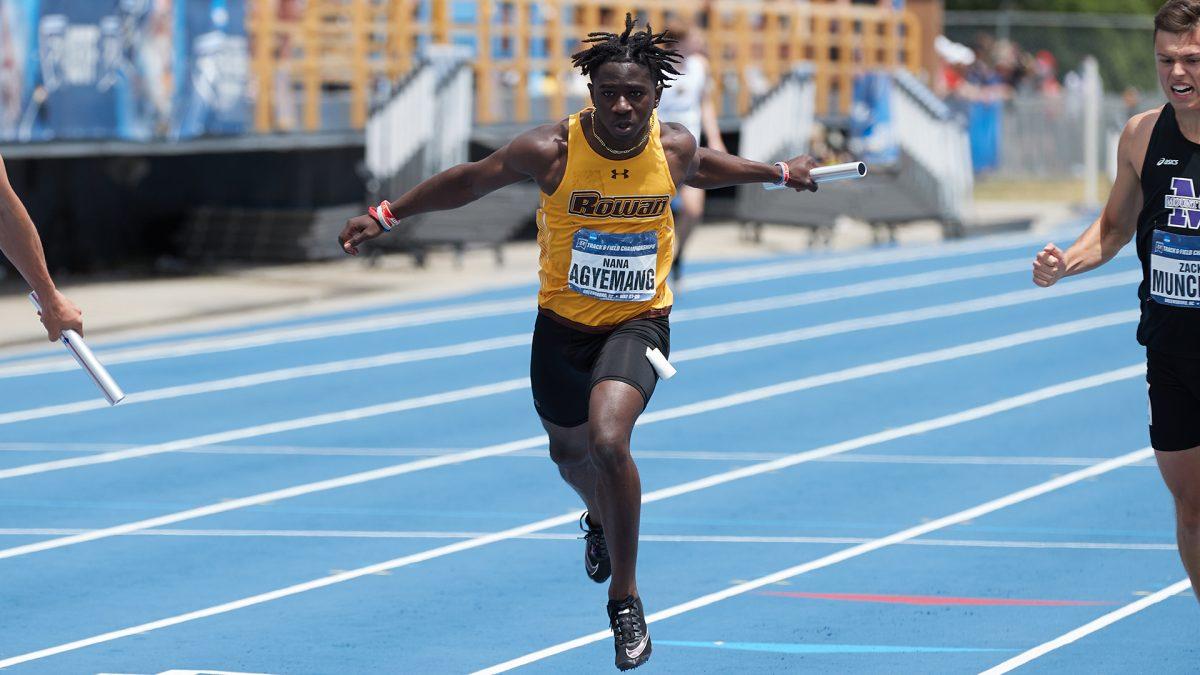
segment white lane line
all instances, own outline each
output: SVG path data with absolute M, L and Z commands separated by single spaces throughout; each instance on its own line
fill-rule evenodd
M 342 360 L 307 366 L 280 369 L 249 375 L 131 393 L 123 403 L 123 408 L 132 405 L 193 395 L 223 391 L 300 378 L 441 358 L 474 354 L 493 350 L 529 345 L 530 333 L 519 334 L 440 347 L 401 351 L 370 357 Z M 1020 260 L 969 266 L 826 289 L 747 302 L 734 302 L 675 312 L 671 319 L 674 323 L 701 319 L 714 318 L 807 305 L 958 280 L 1009 273 L 1029 266 L 1026 258 Z M 0 414 L 0 425 L 107 408 L 106 402 L 94 398 L 87 400 L 16 411 Z
M 468 355 L 528 345 L 532 334 L 521 334 L 439 347 L 400 351 L 377 356 L 336 361 L 312 365 L 280 369 L 247 375 L 163 388 L 128 394 L 121 407 L 194 395 L 219 392 L 330 374 L 334 374 L 434 359 Z M 107 401 L 93 398 L 89 400 L 41 407 L 0 414 L 0 425 L 108 408 Z
M 250 455 L 280 455 L 346 457 L 423 457 L 443 455 L 470 449 L 465 447 L 444 448 L 422 447 L 383 447 L 379 448 L 357 447 L 303 446 L 280 445 L 219 445 L 178 451 L 182 454 Z M 76 453 L 86 453 L 109 450 L 122 450 L 138 446 L 131 443 L 70 443 L 15 442 L 0 444 L 0 453 L 7 452 Z M 514 453 L 519 456 L 546 458 L 544 453 L 531 453 Z
M 308 324 L 298 327 L 276 328 L 225 336 L 186 339 L 138 347 L 96 350 L 103 363 L 111 365 L 220 352 L 347 335 L 382 331 L 398 328 L 528 312 L 534 310 L 534 300 L 531 294 L 528 298 L 458 305 L 442 308 L 379 315 L 356 320 L 339 320 Z M 712 285 L 725 285 L 883 265 L 942 257 L 951 252 L 961 254 L 1001 249 L 1042 240 L 1027 236 L 910 249 L 893 249 L 827 259 L 809 260 L 695 275 L 694 281 L 685 286 L 697 288 Z M 0 379 L 73 370 L 76 366 L 72 360 L 55 356 L 29 359 L 0 365 Z
M 389 330 L 397 328 L 530 312 L 535 309 L 533 299 L 522 299 L 454 306 L 449 308 L 381 315 L 366 318 L 334 321 L 295 327 L 271 329 L 249 333 L 211 338 L 197 338 L 163 344 L 159 343 L 147 346 L 104 350 L 97 350 L 97 356 L 107 365 L 112 365 L 229 351 L 348 335 Z M 28 360 L 0 366 L 0 379 L 49 373 L 69 371 L 77 367 L 73 361 L 55 356 Z
M 248 607 L 392 570 L 568 524 L 578 520 L 580 510 L 576 507 L 566 513 L 505 530 L 325 577 L 174 616 L 11 657 L 0 661 L 0 668 L 27 662 Z M 773 472 L 820 458 L 972 421 L 1060 396 L 1143 375 L 1144 364 L 1139 364 L 1043 388 L 981 406 L 829 445 L 785 458 L 715 475 L 643 494 L 643 505 L 749 477 Z M 1066 476 L 1099 471 L 1108 464 L 1100 464 Z M 908 539 L 926 533 L 922 530 Z
M 1033 549 L 1092 550 L 1139 551 L 1166 551 L 1177 553 L 1177 546 L 1173 543 L 1137 543 L 1115 542 L 1070 542 L 991 540 L 953 540 L 931 539 L 915 539 L 902 543 L 906 545 L 919 545 L 961 547 Z M 1127 467 L 1140 466 L 1140 463 L 1130 463 Z
M 1057 293 L 1047 294 L 1045 289 L 1031 289 L 942 305 L 845 320 L 766 335 L 729 341 L 701 347 L 674 351 L 669 357 L 673 363 L 776 346 L 807 340 L 940 318 L 946 318 L 1076 295 L 1131 284 L 1141 279 L 1141 272 L 1127 272 L 1096 277 L 1064 286 Z
M 1106 460 L 1099 457 L 1057 457 L 1010 455 L 924 455 L 902 454 L 877 455 L 857 454 L 833 457 L 820 461 L 830 463 L 915 465 L 1062 466 L 1089 466 Z M 183 450 L 178 454 L 253 456 L 377 457 L 436 457 L 465 451 L 471 448 L 389 448 L 249 445 L 222 445 Z M 736 451 L 683 451 L 638 449 L 636 459 L 710 462 L 764 461 L 787 456 L 788 452 Z M 0 452 L 87 453 L 108 449 L 119 450 L 137 446 L 129 444 L 0 443 Z M 515 451 L 504 456 L 516 458 L 546 460 L 545 450 Z M 1146 461 L 1135 466 L 1147 468 L 1158 468 L 1155 461 Z
M 856 453 L 852 455 L 832 457 L 821 461 L 832 463 L 907 465 L 943 465 L 1026 466 L 1089 466 L 1106 460 L 1105 458 L 1087 457 L 1053 457 L 998 455 L 983 456 L 979 455 L 966 456 L 952 455 L 911 455 L 907 454 L 877 455 Z M 637 450 L 637 459 L 654 459 L 688 461 L 764 461 L 778 458 L 789 454 L 781 452 L 726 452 L 704 451 L 669 451 Z M 520 452 L 511 455 L 515 457 L 536 457 L 544 460 L 544 454 Z M 1151 461 L 1136 465 L 1147 468 L 1157 468 L 1157 463 Z
M 788 295 L 768 297 L 754 300 L 744 300 L 689 309 L 673 310 L 671 316 L 672 322 L 727 317 L 756 312 L 777 310 L 902 290 L 907 290 L 952 282 L 1029 271 L 1029 257 L 1025 256 L 1017 259 L 959 267 L 867 281 L 825 289 L 819 289 Z M 1130 257 L 1135 254 L 1131 251 L 1122 251 L 1117 257 Z
M 1048 653 L 1098 631 L 1108 626 L 1189 589 L 1191 585 L 1189 579 L 1184 579 L 1154 593 L 1098 618 L 1055 639 L 1042 644 L 981 673 L 981 675 L 998 675 L 1012 671 Z
M 1044 240 L 1045 235 L 1020 234 L 999 236 L 977 242 L 963 241 L 931 247 L 893 248 L 830 258 L 763 264 L 695 275 L 684 279 L 680 288 L 684 290 L 697 290 L 705 288 L 770 280 L 806 274 L 841 271 L 939 258 L 951 253 L 958 255 L 977 252 L 994 251 L 1024 246 L 1031 242 Z
M 1065 336 L 1084 331 L 1136 321 L 1139 312 L 1132 310 L 1118 312 L 961 345 L 849 368 L 829 373 L 812 376 L 707 400 L 643 414 L 639 421 L 657 421 L 697 414 L 837 382 L 972 356 L 1042 340 Z
M 545 434 L 450 455 L 444 455 L 289 487 L 240 498 L 221 501 L 204 506 L 106 528 L 92 530 L 30 544 L 0 550 L 0 560 L 108 538 L 278 501 L 309 494 L 351 486 L 448 465 L 458 464 L 548 444 Z
M 156 674 L 159 675 L 274 675 L 270 673 L 246 672 L 211 670 L 172 669 Z
M 120 450 L 134 446 L 128 443 L 73 443 L 69 442 L 59 443 L 31 442 L 0 442 L 0 452 L 54 452 L 73 453 L 94 452 L 98 450 Z
M 484 536 L 491 533 L 474 531 L 308 530 L 200 529 L 172 529 L 165 528 L 129 532 L 119 536 L 141 536 L 216 538 L 383 539 L 468 539 Z M 1076 542 L 1005 540 L 944 539 L 913 539 L 900 544 L 910 546 L 932 546 L 962 548 L 1002 548 L 1067 550 L 1178 551 L 1174 543 Z M 642 542 L 665 543 L 762 544 L 856 544 L 871 541 L 868 537 L 708 535 L 675 535 L 643 534 L 638 539 Z M 95 531 L 82 528 L 0 528 L 0 536 L 57 536 L 83 534 Z M 516 540 L 577 542 L 580 538 L 577 534 L 539 532 L 512 538 Z
M 930 307 L 845 320 L 676 351 L 671 356 L 672 361 L 679 362 L 730 354 L 854 332 L 955 316 L 1065 297 L 1120 286 L 1137 280 L 1140 273 L 1130 272 L 1095 277 L 1054 286 L 1050 289 L 1029 289 Z M 527 333 L 447 346 L 395 352 L 383 355 L 268 371 L 261 373 L 170 387 L 130 394 L 123 403 L 122 407 L 192 395 L 225 391 L 297 379 L 448 357 L 461 356 L 528 345 L 531 335 Z M 94 398 L 89 400 L 0 413 L 0 425 L 108 408 L 106 401 Z
M 459 401 L 493 393 L 511 392 L 517 379 L 468 389 L 337 412 L 311 416 L 123 450 L 0 469 L 0 480 L 52 471 L 153 455 L 287 431 L 370 417 L 410 409 Z M 743 403 L 828 383 L 824 378 L 838 378 L 848 371 L 874 374 L 947 360 L 1135 320 L 1139 317 L 1137 310 L 1128 310 L 993 339 L 859 367 L 855 369 L 806 378 L 764 388 L 643 415 L 641 422 L 666 414 L 691 414 Z M 779 337 L 764 336 L 747 340 L 737 340 L 679 352 L 671 358 L 677 361 L 692 360 L 782 344 Z M 1060 294 L 1096 290 L 1094 283 L 1113 284 L 1112 277 L 1124 277 L 1129 275 L 1117 274 L 1068 285 Z M 789 331 L 791 341 L 813 338 L 810 328 L 800 332 Z M 1026 301 L 1060 296 L 1049 294 L 1032 294 Z M 984 301 L 990 306 L 999 300 L 990 297 Z M 924 317 L 927 310 L 916 310 Z
M 1050 457 L 1005 455 L 1001 456 L 952 456 L 930 455 L 857 455 L 833 458 L 827 461 L 834 462 L 897 464 L 973 465 L 1004 466 L 1090 466 L 1106 460 L 1106 458 L 1090 457 Z M 1145 468 L 1157 468 L 1156 462 L 1150 461 L 1133 465 Z
M 1143 448 L 1091 467 L 1085 468 L 935 520 L 848 548 L 829 555 L 697 598 L 651 614 L 646 617 L 649 624 L 699 609 L 730 598 L 816 570 L 824 568 L 939 530 L 1001 510 L 1088 479 L 1093 478 L 1153 456 L 1153 449 Z M 475 675 L 492 675 L 530 664 L 561 653 L 602 640 L 613 635 L 609 629 L 570 640 L 476 672 Z
M 510 380 L 435 394 L 400 400 L 382 404 L 264 424 L 161 443 L 79 457 L 25 465 L 0 470 L 0 480 L 98 464 L 120 461 L 277 433 L 315 427 L 456 402 L 524 389 L 529 386 L 529 378 L 516 378 Z
M 751 300 L 742 300 L 688 309 L 674 309 L 670 319 L 675 322 L 727 317 L 758 312 L 779 310 L 898 291 L 932 286 L 959 281 L 1003 275 L 1027 271 L 1030 265 L 1028 257 L 992 263 L 986 263 L 880 279 L 784 295 Z
M 637 421 L 636 426 L 708 412 L 814 388 L 919 366 L 971 356 L 1047 339 L 1056 338 L 1135 319 L 1137 312 L 1120 312 L 1112 314 L 1025 332 L 804 378 L 644 414 Z M 137 530 L 153 528 L 296 496 L 358 484 L 424 469 L 462 463 L 537 447 L 548 440 L 542 435 L 475 450 L 409 462 L 223 502 L 71 536 L 0 550 L 0 560 L 114 536 Z M 728 473 L 739 478 L 750 475 L 760 466 L 790 466 L 789 461 L 798 456 L 807 461 L 838 454 L 857 447 L 835 445 L 836 451 L 820 453 L 799 453 Z M 1112 376 L 1122 379 L 1132 374 L 1144 374 L 1144 366 L 1138 365 L 1076 382 L 1106 384 Z M 985 406 L 974 413 L 986 416 L 999 411 Z M 81 457 L 44 464 L 87 461 L 91 457 Z M 891 430 L 867 438 L 890 439 Z M 1032 392 L 1033 400 L 1041 400 L 1039 392 L 1055 390 L 1051 389 Z M 1074 391 L 1075 383 L 1067 383 L 1068 391 Z M 174 451 L 149 446 L 159 452 Z M 951 424 L 961 423 L 951 416 Z

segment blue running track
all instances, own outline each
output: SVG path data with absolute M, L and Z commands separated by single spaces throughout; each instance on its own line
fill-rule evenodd
M 661 384 L 633 438 L 645 493 L 638 583 L 652 621 L 653 657 L 643 670 L 667 673 L 774 672 L 903 673 L 1034 672 L 1195 672 L 1197 608 L 1175 551 L 1171 503 L 1147 448 L 1144 355 L 1135 342 L 1137 264 L 1132 255 L 1046 290 L 1029 282 L 1029 261 L 1043 240 L 1012 235 L 936 245 L 691 265 L 672 318 L 675 379 Z M 17 673 L 160 673 L 168 671 L 267 673 L 457 673 L 510 667 L 546 673 L 613 671 L 602 588 L 583 576 L 577 500 L 550 463 L 528 391 L 528 336 L 534 321 L 534 288 L 523 287 L 280 323 L 95 346 L 131 397 L 109 410 L 63 354 L 48 351 L 0 360 L 0 664 Z M 1140 600 L 1136 609 L 1058 640 Z

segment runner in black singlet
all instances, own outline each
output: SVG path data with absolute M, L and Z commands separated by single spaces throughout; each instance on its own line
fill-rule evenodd
M 1032 267 L 1035 284 L 1048 287 L 1062 277 L 1089 271 L 1107 262 L 1136 235 L 1136 247 L 1144 275 L 1139 290 L 1141 317 L 1137 336 L 1147 353 L 1147 378 L 1150 407 L 1149 432 L 1162 475 L 1176 502 L 1178 549 L 1195 591 L 1200 588 L 1200 195 L 1196 192 L 1200 179 L 1200 0 L 1169 0 L 1155 17 L 1155 49 L 1160 83 L 1169 101 L 1163 108 L 1138 114 L 1128 121 L 1119 141 L 1117 177 L 1102 214 L 1065 253 L 1051 243 L 1038 253 Z

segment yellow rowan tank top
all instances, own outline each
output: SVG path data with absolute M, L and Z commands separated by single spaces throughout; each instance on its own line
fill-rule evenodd
M 670 204 L 676 192 L 661 143 L 657 118 L 652 115 L 648 143 L 637 155 L 620 161 L 602 157 L 589 146 L 580 126 L 581 112 L 569 116 L 567 166 L 561 183 L 552 195 L 542 193 L 537 214 L 540 288 L 538 296 L 539 307 L 568 322 L 598 329 L 613 326 L 638 318 L 668 314 L 674 298 L 667 282 L 673 258 L 674 225 Z

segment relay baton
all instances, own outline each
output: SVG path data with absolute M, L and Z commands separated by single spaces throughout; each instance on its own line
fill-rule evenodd
M 651 365 L 661 379 L 666 380 L 672 378 L 677 372 L 667 359 L 658 349 L 649 347 L 646 350 L 646 356 Z
M 850 162 L 841 164 L 815 168 L 809 171 L 809 175 L 817 184 L 821 184 L 838 181 L 863 178 L 867 173 L 866 163 L 860 162 Z M 789 188 L 785 185 L 769 184 L 764 184 L 764 189 L 773 190 Z
M 76 331 L 69 329 L 63 329 L 61 337 L 61 341 L 82 368 L 87 372 L 106 398 L 110 405 L 115 405 L 125 398 L 125 394 L 109 373 L 92 352 L 83 339 Z M 31 293 L 29 297 L 40 314 L 42 309 L 35 293 Z

